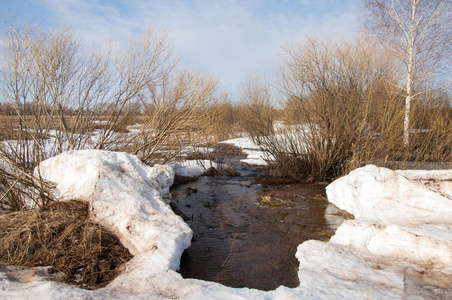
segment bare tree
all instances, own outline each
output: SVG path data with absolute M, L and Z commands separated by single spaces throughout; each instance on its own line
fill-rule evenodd
M 404 131 L 403 143 L 405 147 L 409 145 L 410 135 L 410 113 L 413 100 L 422 93 L 451 83 L 450 76 L 444 75 L 450 68 L 452 60 L 452 6 L 450 0 L 363 0 L 363 23 L 366 29 L 377 37 L 392 54 L 400 60 L 402 68 L 401 74 L 405 79 L 400 80 L 400 86 L 405 94 Z
M 201 142 L 203 134 L 211 125 L 216 111 L 216 104 L 218 100 L 217 90 L 218 82 L 214 76 L 198 71 L 179 70 L 173 74 L 164 78 L 159 86 L 149 84 L 147 94 L 142 99 L 145 109 L 144 121 L 131 148 L 131 152 L 140 156 L 143 161 L 150 161 L 155 154 L 165 147 L 165 160 L 169 160 L 175 157 L 187 147 Z
M 70 29 L 62 28 L 47 30 L 35 25 L 11 22 L 2 27 L 2 53 L 3 67 L 0 71 L 0 92 L 4 100 L 12 104 L 19 121 L 18 136 L 19 143 L 13 142 L 9 150 L 22 160 L 35 163 L 64 151 L 85 148 L 95 148 L 102 149 L 118 142 L 116 131 L 120 123 L 127 118 L 127 111 L 133 108 L 140 96 L 148 90 L 150 86 L 160 86 L 163 80 L 171 74 L 178 62 L 165 33 L 161 34 L 157 33 L 150 27 L 138 38 L 133 38 L 125 49 L 115 47 L 111 44 L 102 50 L 88 49 L 76 38 Z M 103 121 L 101 129 L 94 139 L 91 134 L 99 125 L 98 121 Z M 108 116 L 104 113 L 108 109 Z
M 109 83 L 107 100 L 111 105 L 112 109 L 108 121 L 108 126 L 105 132 L 97 142 L 96 148 L 101 149 L 105 147 L 109 142 L 115 143 L 114 139 L 115 127 L 127 114 L 124 113 L 130 102 L 142 98 L 147 92 L 150 87 L 160 87 L 168 77 L 172 74 L 178 63 L 178 59 L 173 52 L 173 48 L 168 40 L 167 33 L 159 34 L 152 27 L 148 27 L 141 37 L 131 39 L 128 46 L 124 49 L 111 49 L 113 55 L 110 57 L 110 63 L 112 67 L 109 71 L 107 78 Z
M 240 122 L 243 128 L 255 142 L 259 142 L 259 137 L 266 136 L 274 134 L 274 130 L 273 125 L 276 115 L 274 107 L 275 98 L 275 94 L 269 82 L 257 75 L 250 75 L 240 90 L 241 106 L 242 115 Z
M 5 194 L 0 196 L 0 205 L 6 201 L 15 209 L 20 208 L 19 202 L 30 197 L 24 193 L 30 188 L 38 188 L 39 195 L 43 194 L 33 178 L 32 169 L 42 160 L 65 151 L 89 148 L 121 150 L 136 137 L 131 134 L 119 135 L 117 131 L 118 125 L 127 120 L 128 110 L 136 110 L 135 102 L 153 86 L 157 87 L 172 74 L 178 62 L 166 34 L 158 34 L 149 27 L 140 37 L 131 40 L 126 49 L 116 48 L 111 44 L 102 50 L 91 49 L 84 46 L 71 30 L 66 28 L 46 29 L 36 25 L 13 22 L 5 22 L 0 31 L 0 57 L 2 64 L 0 71 L 0 96 L 13 110 L 14 116 L 4 119 L 8 124 L 8 130 L 2 130 L 3 141 L 0 142 L 0 188 Z M 117 140 L 124 136 L 124 141 Z M 27 176 L 28 182 L 22 179 Z M 110 111 L 105 114 L 107 107 Z

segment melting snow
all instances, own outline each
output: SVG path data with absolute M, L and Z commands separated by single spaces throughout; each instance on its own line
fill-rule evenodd
M 41 163 L 36 171 L 45 179 L 56 184 L 61 200 L 76 199 L 89 202 L 95 220 L 116 233 L 122 242 L 135 256 L 125 266 L 122 274 L 106 287 L 95 291 L 85 290 L 58 282 L 51 281 L 40 272 L 21 271 L 14 267 L 0 267 L 0 299 L 60 299 L 64 298 L 89 299 L 314 299 L 398 299 L 452 298 L 452 229 L 451 189 L 448 183 L 452 176 L 452 171 L 433 172 L 396 171 L 369 166 L 354 171 L 328 186 L 327 191 L 330 202 L 355 215 L 355 219 L 343 222 L 328 243 L 311 240 L 298 246 L 296 256 L 300 262 L 299 272 L 300 286 L 294 289 L 281 286 L 273 291 L 266 292 L 247 288 L 230 288 L 216 283 L 184 278 L 177 272 L 182 251 L 190 245 L 192 232 L 182 219 L 174 214 L 165 200 L 174 176 L 173 167 L 157 165 L 153 167 L 146 166 L 135 157 L 128 154 L 93 150 L 84 150 L 64 153 Z
M 260 147 L 253 142 L 251 138 L 247 137 L 241 137 L 224 141 L 220 142 L 232 145 L 243 149 L 241 151 L 247 154 L 247 158 L 240 161 L 252 165 L 259 165 L 264 166 L 268 165 L 265 158 L 269 158 L 265 154 L 260 148 Z
M 218 164 L 210 160 L 186 160 L 184 161 L 183 161 L 172 164 L 174 171 L 176 175 L 193 177 L 197 177 L 200 176 L 205 173 L 208 168 L 213 167 L 218 170 L 220 167 Z

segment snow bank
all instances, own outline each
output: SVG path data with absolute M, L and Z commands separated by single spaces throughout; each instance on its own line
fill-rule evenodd
M 95 219 L 118 235 L 123 244 L 136 256 L 125 265 L 122 274 L 106 287 L 95 291 L 90 291 L 52 281 L 40 271 L 26 270 L 0 266 L 0 299 L 60 299 L 64 298 L 89 299 L 313 299 L 395 299 L 452 298 L 452 226 L 449 218 L 440 215 L 449 213 L 449 185 L 444 183 L 449 180 L 449 173 L 419 173 L 412 171 L 394 172 L 390 170 L 369 166 L 355 171 L 329 185 L 327 189 L 330 202 L 354 214 L 356 218 L 342 223 L 329 242 L 308 241 L 298 246 L 296 256 L 300 262 L 298 274 L 300 286 L 292 289 L 282 286 L 273 291 L 266 292 L 245 288 L 239 289 L 226 287 L 216 283 L 184 278 L 176 272 L 182 251 L 189 246 L 192 235 L 190 228 L 175 214 L 163 200 L 173 179 L 173 169 L 167 166 L 148 167 L 132 155 L 92 150 L 65 153 L 41 163 L 37 170 L 44 178 L 55 183 L 62 200 L 75 199 L 89 202 Z
M 451 188 L 452 170 L 431 171 L 403 170 L 395 171 L 371 165 L 358 169 L 335 181 L 326 188 L 328 198 L 330 202 L 355 216 L 355 220 L 344 221 L 329 242 L 333 247 L 341 246 L 342 250 L 333 252 L 350 252 L 366 262 L 367 267 L 356 268 L 359 273 L 366 268 L 389 271 L 396 276 L 392 282 L 403 280 L 404 285 L 398 292 L 403 291 L 398 297 L 419 296 L 430 298 L 452 298 L 452 209 Z M 303 259 L 305 243 L 298 250 L 297 257 Z
M 146 166 L 136 157 L 128 154 L 94 150 L 83 150 L 64 153 L 41 163 L 35 172 L 44 179 L 54 183 L 61 200 L 75 199 L 89 202 L 93 218 L 108 229 L 115 233 L 123 244 L 135 256 L 125 266 L 123 272 L 111 283 L 106 287 L 95 291 L 89 291 L 57 282 L 49 281 L 47 277 L 38 274 L 30 275 L 30 270 L 21 271 L 13 267 L 0 267 L 0 298 L 43 299 L 60 299 L 64 298 L 89 299 L 128 299 L 133 298 L 156 299 L 210 299 L 214 298 L 235 299 L 266 298 L 267 293 L 261 291 L 246 289 L 232 289 L 216 283 L 188 279 L 184 279 L 176 271 L 179 267 L 181 254 L 190 244 L 193 232 L 180 217 L 175 215 L 167 203 L 163 200 L 173 182 L 174 174 L 172 166 L 157 166 L 152 167 Z M 280 296 L 279 292 L 275 292 L 276 297 Z
M 446 228 L 442 228 L 438 233 L 438 227 L 432 227 L 432 225 L 425 225 L 420 228 L 401 227 L 396 225 L 385 226 L 378 224 L 354 220 L 350 220 L 345 222 L 340 226 L 330 241 L 334 243 L 348 246 L 383 257 L 389 258 L 394 261 L 405 262 L 409 262 L 426 268 L 437 269 L 444 269 L 445 267 L 452 266 L 452 232 Z
M 89 202 L 92 215 L 96 221 L 115 233 L 132 254 L 136 255 L 142 252 L 156 249 L 156 255 L 162 256 L 162 264 L 158 268 L 179 268 L 179 256 L 185 248 L 189 246 L 192 234 L 190 228 L 179 218 L 175 217 L 170 207 L 162 201 L 162 196 L 169 196 L 169 188 L 173 182 L 173 171 L 171 167 L 158 165 L 151 168 L 145 165 L 136 157 L 123 153 L 109 152 L 93 150 L 84 150 L 67 152 L 45 161 L 35 170 L 45 179 L 56 184 L 63 200 L 75 199 Z M 179 245 L 174 241 L 181 241 Z
M 239 137 L 241 138 L 237 138 L 224 141 L 220 142 L 223 143 L 230 144 L 240 148 L 247 149 L 261 150 L 260 149 L 260 147 L 253 142 L 251 138 L 247 137 Z
M 326 190 L 329 201 L 338 207 L 352 214 L 357 218 L 368 221 L 379 222 L 385 224 L 394 224 L 406 226 L 413 226 L 427 223 L 432 224 L 452 224 L 452 198 L 447 194 L 452 190 L 445 186 L 434 189 L 420 182 L 421 178 L 429 182 L 438 182 L 438 174 L 442 178 L 452 178 L 452 171 L 419 171 L 399 171 L 395 172 L 389 169 L 369 165 L 353 171 L 348 175 L 337 180 L 328 186 Z

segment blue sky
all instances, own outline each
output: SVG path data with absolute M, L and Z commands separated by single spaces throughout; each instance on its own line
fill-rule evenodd
M 333 37 L 350 35 L 358 30 L 358 0 L 218 0 L 53 0 L 0 0 L 0 10 L 5 18 L 14 17 L 22 21 L 31 21 L 51 27 L 59 24 L 73 28 L 86 43 L 98 43 L 107 35 L 124 42 L 132 35 L 141 33 L 150 23 L 159 30 L 168 30 L 173 44 L 182 58 L 181 65 L 202 69 L 218 76 L 225 90 L 234 93 L 249 74 L 264 74 L 270 78 L 277 68 L 280 55 L 283 54 L 283 47 L 289 42 L 301 38 L 308 33 L 315 33 L 319 35 Z

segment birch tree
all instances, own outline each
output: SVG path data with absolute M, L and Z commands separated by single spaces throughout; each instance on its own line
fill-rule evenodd
M 404 93 L 405 103 L 403 137 L 403 143 L 406 148 L 409 144 L 410 134 L 410 113 L 413 100 L 422 94 L 433 89 L 443 87 L 451 83 L 450 77 L 447 73 L 451 66 L 452 48 L 452 1 L 448 0 L 363 0 L 363 24 L 367 30 L 379 39 L 383 46 L 389 50 L 401 63 L 401 77 L 399 82 L 400 88 Z

